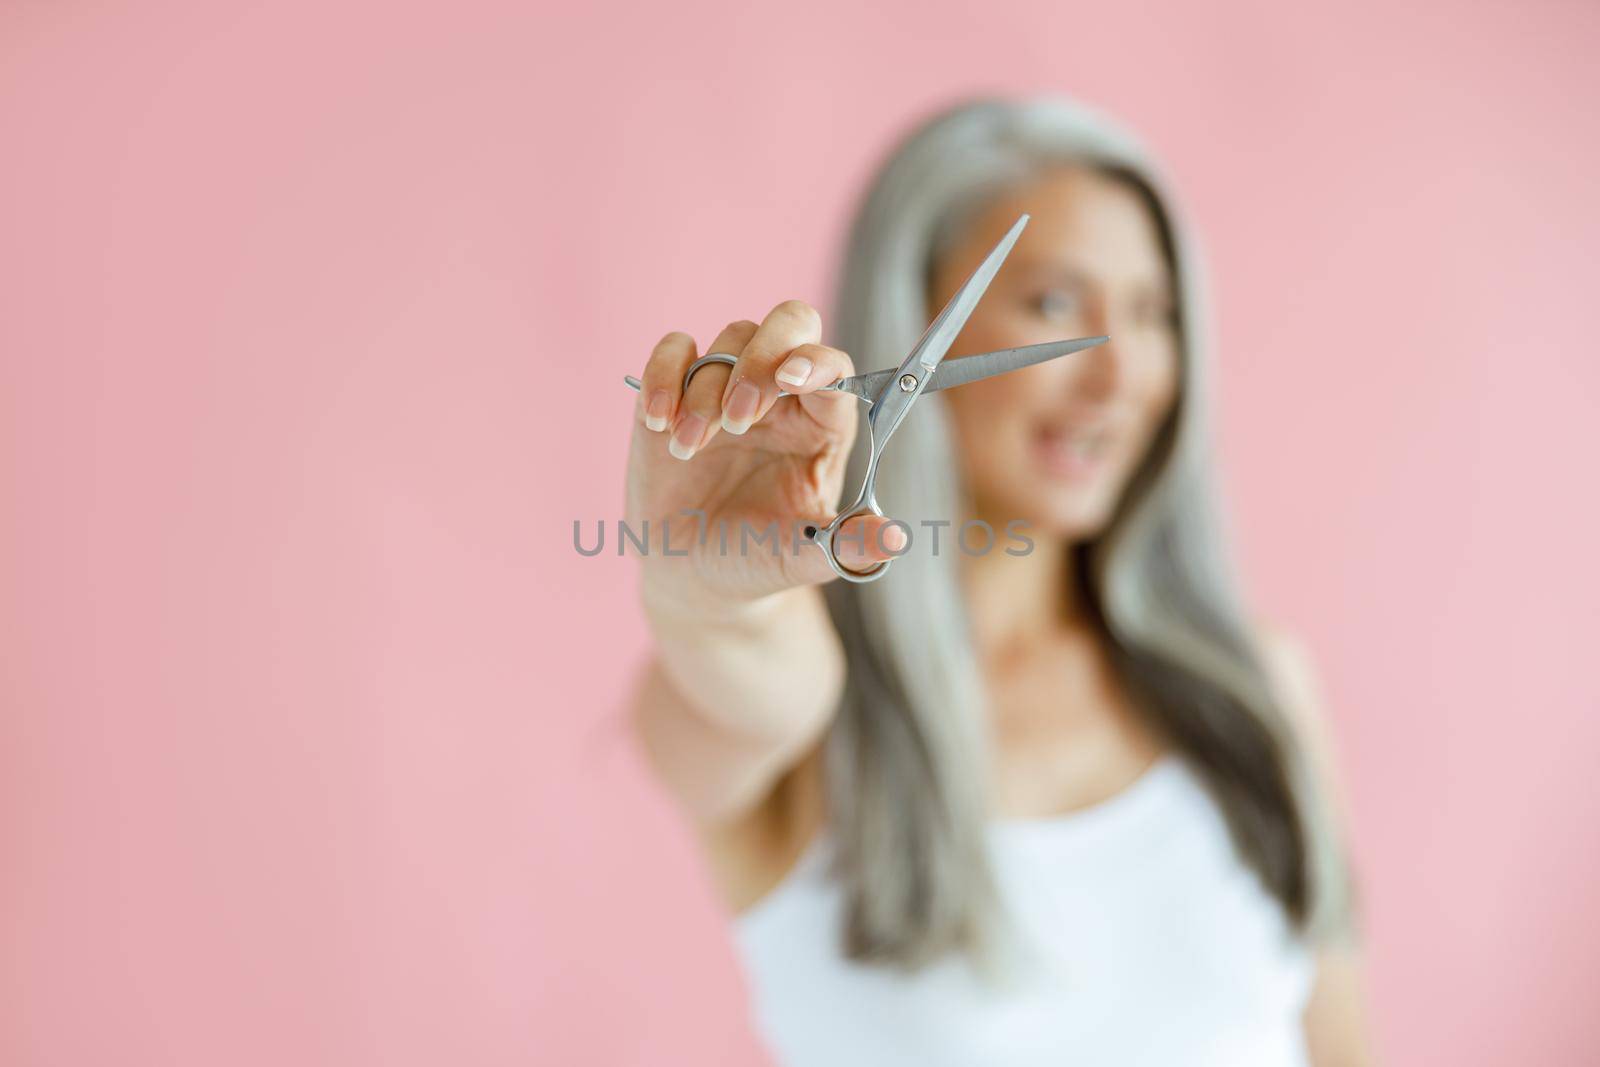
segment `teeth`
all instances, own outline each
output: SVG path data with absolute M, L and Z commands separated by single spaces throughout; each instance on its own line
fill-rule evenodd
M 1079 431 L 1053 430 L 1047 432 L 1047 436 L 1054 439 L 1055 443 L 1079 458 L 1092 458 L 1098 455 L 1104 450 L 1106 443 L 1106 434 L 1093 431 Z

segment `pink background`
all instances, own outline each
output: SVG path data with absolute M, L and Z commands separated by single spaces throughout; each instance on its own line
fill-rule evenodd
M 1220 315 L 1222 464 L 1260 613 L 1303 634 L 1318 656 L 1337 733 L 1369 912 L 1376 1028 L 1390 1063 L 1593 1063 L 1600 1045 L 1600 806 L 1594 405 L 1600 8 L 1588 3 L 1277 4 L 877 3 L 639 5 L 634 11 L 456 3 L 401 16 L 389 5 L 9 3 L 0 10 L 0 659 L 4 709 L 0 754 L 0 1061 L 9 1064 L 759 1064 L 736 971 L 685 834 L 624 743 L 616 708 L 645 644 L 624 561 L 575 555 L 570 522 L 617 517 L 630 398 L 618 381 L 669 328 L 709 333 L 793 295 L 823 305 L 847 206 L 891 138 L 922 113 L 975 90 L 1071 91 L 1125 116 L 1167 156 L 1208 244 Z

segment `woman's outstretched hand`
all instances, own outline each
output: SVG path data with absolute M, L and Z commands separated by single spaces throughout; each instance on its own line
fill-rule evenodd
M 644 608 L 656 643 L 656 657 L 635 691 L 635 726 L 660 776 L 692 813 L 711 822 L 731 818 L 759 803 L 779 776 L 816 740 L 834 713 L 846 676 L 843 651 L 818 587 L 835 576 L 819 548 L 802 539 L 805 525 L 824 526 L 838 508 L 846 459 L 857 430 L 859 401 L 852 395 L 822 388 L 854 372 L 847 353 L 821 344 L 821 316 L 806 303 L 785 300 L 757 324 L 743 320 L 730 323 L 705 350 L 737 356 L 736 366 L 707 365 L 683 388 L 684 373 L 701 354 L 688 334 L 671 332 L 656 345 L 642 374 L 628 465 L 626 522 L 638 537 L 648 522 L 649 550 L 642 558 Z M 902 548 L 901 530 L 874 516 L 844 524 L 836 541 L 843 565 L 864 570 Z
M 838 507 L 845 462 L 857 428 L 859 399 L 824 387 L 855 372 L 848 354 L 821 344 L 821 318 L 810 305 L 791 299 L 775 306 L 759 325 L 746 319 L 729 324 L 702 354 L 687 333 L 669 332 L 655 347 L 642 373 L 628 468 L 626 520 L 636 536 L 648 522 L 651 546 L 643 561 L 646 604 L 691 610 L 729 608 L 796 586 L 815 584 L 836 577 L 819 549 L 804 540 L 805 525 L 824 526 Z M 901 547 L 900 530 L 873 516 L 845 524 L 838 541 L 841 564 L 865 571 Z M 736 366 L 708 365 L 697 371 L 685 391 L 684 374 L 701 354 L 737 355 Z M 797 395 L 780 399 L 779 390 Z

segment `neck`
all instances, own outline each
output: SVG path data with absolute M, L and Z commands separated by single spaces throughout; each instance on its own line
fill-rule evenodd
M 999 550 L 965 560 L 964 584 L 973 634 L 982 656 L 1015 649 L 1083 628 L 1089 623 L 1086 607 L 1078 596 L 1074 557 L 1067 539 L 1028 532 L 1035 545 L 1027 556 L 1010 556 Z

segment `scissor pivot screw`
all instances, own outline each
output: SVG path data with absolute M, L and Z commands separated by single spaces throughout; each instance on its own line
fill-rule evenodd
M 915 390 L 919 380 L 912 374 L 908 373 L 901 376 L 898 380 L 899 388 L 904 392 L 911 392 Z

